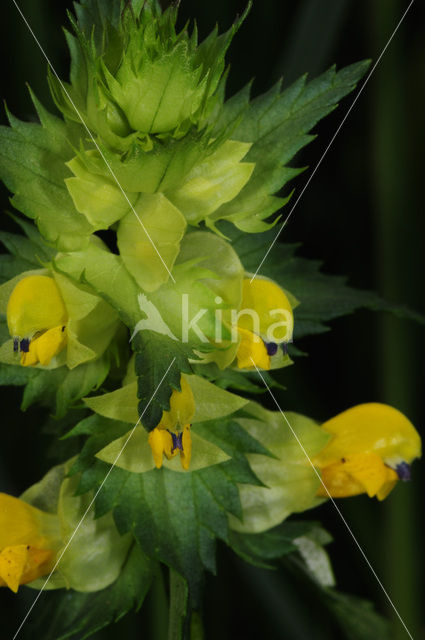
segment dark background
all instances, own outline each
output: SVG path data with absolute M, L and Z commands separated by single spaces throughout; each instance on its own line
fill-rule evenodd
M 348 275 L 351 286 L 374 289 L 386 298 L 425 312 L 423 294 L 424 252 L 423 190 L 425 41 L 421 3 L 415 2 L 285 228 L 281 240 L 303 242 L 302 256 L 323 259 L 325 272 Z M 278 397 L 284 410 L 296 410 L 323 420 L 356 403 L 375 400 L 391 403 L 405 413 L 421 431 L 423 423 L 423 371 L 424 331 L 420 326 L 381 314 L 363 311 L 332 323 L 332 332 L 300 342 L 299 346 L 310 354 L 279 375 L 288 390 Z M 254 0 L 253 8 L 230 50 L 231 69 L 228 96 L 255 77 L 253 95 L 266 91 L 282 75 L 285 86 L 306 71 L 313 77 L 335 62 L 339 67 L 367 57 L 376 61 L 409 3 L 397 0 Z M 226 550 L 219 548 L 219 577 L 207 577 L 205 615 L 207 640 L 253 639 L 292 640 L 340 638 L 339 633 L 328 626 L 326 612 L 312 605 L 309 595 L 283 571 L 264 571 L 245 566 Z M 384 504 L 361 497 L 340 502 L 339 506 L 415 639 L 425 637 L 424 613 L 423 470 L 417 462 L 411 485 L 399 485 Z M 19 410 L 20 389 L 2 389 L 1 490 L 17 495 L 40 478 L 52 462 L 45 460 L 46 439 L 38 433 L 42 412 L 34 408 L 22 415 Z M 34 116 L 24 83 L 28 82 L 45 105 L 51 105 L 45 80 L 46 63 L 11 1 L 2 2 L 1 46 L 3 77 L 2 96 L 14 114 L 27 120 Z M 331 504 L 313 513 L 336 538 L 330 549 L 339 587 L 346 592 L 373 599 L 382 613 L 392 615 L 380 588 Z M 66 24 L 65 11 L 72 3 L 49 0 L 21 0 L 20 6 L 60 75 L 66 77 L 68 57 L 60 26 Z M 212 3 L 183 0 L 180 13 L 181 25 L 188 17 L 196 18 L 202 37 L 218 22 L 223 31 L 245 7 L 244 0 L 216 0 Z M 114 628 L 98 633 L 95 638 L 161 638 L 163 624 L 151 596 L 138 616 L 128 616 Z M 354 98 L 354 93 L 315 130 L 320 137 L 298 156 L 294 165 L 311 167 L 291 184 L 300 192 Z M 2 637 L 12 637 L 35 595 L 23 588 L 17 597 L 6 590 L 0 591 L 0 602 L 9 613 L 1 618 Z M 408 637 L 399 622 L 395 624 L 394 639 Z M 8 206 L 7 191 L 2 189 L 2 210 Z M 31 615 L 35 617 L 43 604 L 42 596 Z M 3 217 L 2 228 L 13 229 L 9 221 Z

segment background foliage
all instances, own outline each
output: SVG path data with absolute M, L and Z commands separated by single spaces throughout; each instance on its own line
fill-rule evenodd
M 425 63 L 425 48 L 419 17 L 419 2 L 414 5 L 296 210 L 281 239 L 286 242 L 302 242 L 301 256 L 323 259 L 328 273 L 349 275 L 350 285 L 376 290 L 390 301 L 406 303 L 420 311 L 425 311 L 421 297 L 424 264 L 422 202 L 422 156 L 425 139 L 423 70 Z M 298 359 L 295 366 L 280 371 L 280 382 L 288 388 L 277 395 L 283 408 L 325 419 L 351 405 L 372 400 L 387 402 L 402 410 L 420 430 L 424 415 L 420 404 L 423 329 L 405 320 L 364 311 L 332 323 L 333 332 L 302 340 L 296 345 L 310 356 Z M 230 47 L 232 65 L 228 88 L 230 96 L 255 76 L 253 95 L 264 92 L 283 74 L 285 86 L 307 70 L 313 77 L 336 61 L 338 67 L 366 57 L 376 60 L 408 3 L 404 1 L 300 0 L 296 3 L 256 0 L 248 19 Z M 319 600 L 313 589 L 295 577 L 288 566 L 272 571 L 249 566 L 223 547 L 218 554 L 218 578 L 208 577 L 204 608 L 207 638 L 260 637 L 290 640 L 339 638 L 337 627 L 338 614 L 330 615 L 329 603 Z M 419 463 L 414 470 L 414 484 L 398 486 L 391 498 L 382 504 L 361 497 L 343 502 L 341 508 L 415 638 L 425 631 L 421 608 L 424 579 L 420 511 L 424 473 Z M 20 389 L 2 389 L 2 428 L 0 482 L 2 490 L 17 495 L 42 475 L 53 462 L 44 458 L 47 445 L 52 456 L 60 456 L 60 449 L 38 430 L 44 411 L 33 407 L 22 415 L 19 410 Z M 1 44 L 3 77 L 2 94 L 12 112 L 22 119 L 31 118 L 32 108 L 24 83 L 28 81 L 42 102 L 49 106 L 45 62 L 11 1 L 4 4 Z M 378 601 L 381 612 L 389 613 L 383 596 L 330 504 L 307 516 L 321 519 L 334 538 L 330 550 L 340 590 Z M 21 7 L 61 76 L 67 73 L 67 49 L 60 29 L 71 2 L 21 0 Z M 149 596 L 141 612 L 92 637 L 101 640 L 123 634 L 128 638 L 164 638 L 166 622 L 156 608 L 159 599 Z M 241 0 L 216 0 L 213 4 L 182 0 L 180 22 L 194 15 L 204 36 L 218 22 L 226 28 L 246 4 Z M 349 97 L 339 109 L 315 130 L 320 138 L 297 156 L 297 166 L 315 166 L 353 98 Z M 24 588 L 18 598 L 2 589 L 0 603 L 9 614 L 1 619 L 4 636 L 11 638 L 35 595 Z M 343 601 L 332 604 L 340 616 L 350 616 Z M 293 183 L 299 193 L 308 177 L 307 171 Z M 395 625 L 395 639 L 407 637 L 401 626 Z M 39 616 L 43 608 L 43 595 L 32 615 Z M 7 193 L 2 189 L 2 209 L 8 208 Z M 163 588 L 158 578 L 153 589 L 160 596 Z M 3 217 L 2 228 L 13 229 L 12 222 Z

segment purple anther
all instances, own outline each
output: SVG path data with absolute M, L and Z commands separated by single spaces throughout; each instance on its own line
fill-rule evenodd
M 182 440 L 183 432 L 181 432 L 177 434 L 174 433 L 169 431 L 172 437 L 173 444 L 172 449 L 171 451 L 174 452 L 174 450 L 178 449 L 182 451 L 183 451 L 183 445 Z
M 280 346 L 281 346 L 283 353 L 285 356 L 288 355 L 288 343 L 286 342 L 282 342 Z
M 20 351 L 22 352 L 27 353 L 29 352 L 30 340 L 29 338 L 25 338 L 20 341 Z
M 276 343 L 272 342 L 264 342 L 265 345 L 267 350 L 267 354 L 270 356 L 274 356 L 277 352 L 278 348 L 278 346 Z
M 19 339 L 18 337 L 14 337 L 13 340 L 13 350 L 14 352 L 18 352 L 19 350 Z
M 404 482 L 412 480 L 411 479 L 411 468 L 409 464 L 405 462 L 402 462 L 396 466 L 396 472 L 400 480 Z

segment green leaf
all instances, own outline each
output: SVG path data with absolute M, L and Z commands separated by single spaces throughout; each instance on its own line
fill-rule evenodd
M 6 232 L 0 232 L 0 240 L 8 250 L 12 254 L 28 264 L 25 271 L 34 267 L 39 268 L 42 262 L 48 261 L 50 256 L 47 251 L 44 252 L 30 240 L 24 236 Z
M 376 311 L 388 311 L 400 317 L 410 319 L 425 324 L 425 317 L 401 305 L 385 301 L 373 292 L 355 289 L 348 286 L 345 277 L 328 275 L 321 272 L 322 262 L 295 256 L 298 245 L 292 244 L 275 243 L 263 264 L 260 273 L 274 280 L 298 299 L 299 304 L 294 311 L 295 322 L 294 327 L 294 339 L 307 335 L 318 334 L 329 330 L 325 323 L 338 317 L 349 314 L 360 308 L 366 308 Z M 256 271 L 275 237 L 277 232 L 271 231 L 262 235 L 260 243 L 257 236 L 240 233 L 227 224 L 222 224 L 219 228 L 232 239 L 232 246 L 238 254 L 246 270 L 252 273 Z
M 285 522 L 264 532 L 254 534 L 240 533 L 232 531 L 230 535 L 230 545 L 235 552 L 245 560 L 256 566 L 267 568 L 273 568 L 275 565 L 269 561 L 280 559 L 285 555 L 297 551 L 297 547 L 295 540 L 300 537 L 308 535 L 316 526 L 314 522 L 292 521 L 294 522 Z
M 74 133 L 71 127 L 47 112 L 34 98 L 34 102 L 42 124 L 24 123 L 9 114 L 11 127 L 0 127 L 0 176 L 10 190 L 15 194 L 11 203 L 28 217 L 35 219 L 40 232 L 46 240 L 59 248 L 73 250 L 81 247 L 87 244 L 88 236 L 93 229 L 84 216 L 77 211 L 63 181 L 70 175 L 65 163 L 73 154 L 71 145 L 74 139 Z
M 327 605 L 337 620 L 342 633 L 347 640 L 390 640 L 393 636 L 390 626 L 389 621 L 385 619 L 375 611 L 373 603 L 357 597 L 335 591 L 328 591 Z
M 256 394 L 266 393 L 267 389 L 259 378 L 257 372 L 241 371 L 230 368 L 220 370 L 216 363 L 212 362 L 207 364 L 191 364 L 194 372 L 206 378 L 212 382 L 218 387 L 226 389 L 230 388 L 247 393 Z M 274 380 L 268 372 L 263 371 L 262 375 L 268 386 L 271 388 L 286 389 L 281 384 Z
M 313 596 L 321 602 L 323 608 L 325 608 L 327 617 L 332 616 L 338 626 L 338 636 L 346 640 L 391 640 L 393 634 L 389 622 L 375 611 L 372 603 L 358 597 L 339 592 L 334 589 L 321 585 L 309 568 L 296 553 L 284 557 L 281 561 L 285 569 L 297 579 L 303 581 L 301 586 L 303 594 L 308 589 L 313 592 Z
M 39 370 L 31 367 L 23 367 L 19 365 L 13 365 L 0 363 L 0 385 L 24 386 L 28 383 L 30 379 L 38 375 Z
M 89 467 L 94 463 L 94 456 L 108 444 L 128 431 L 128 425 L 127 423 L 109 419 L 96 413 L 85 418 L 76 424 L 64 437 L 64 439 L 85 435 L 88 436 L 77 458 L 69 472 L 70 475 L 86 470 Z
M 81 365 L 70 371 L 65 365 L 54 369 L 44 369 L 36 367 L 23 367 L 19 365 L 5 364 L 0 364 L 0 385 L 25 386 L 21 407 L 24 412 L 32 404 L 37 403 L 47 407 L 55 412 L 56 417 L 63 417 L 71 406 L 75 405 L 81 398 L 99 387 L 105 379 L 110 369 L 110 359 L 109 354 L 104 354 L 100 359 Z
M 135 367 L 138 381 L 139 415 L 143 415 L 143 424 L 148 431 L 153 430 L 159 423 L 162 416 L 162 410 L 169 410 L 169 402 L 173 389 L 180 390 L 180 378 L 182 373 L 193 373 L 188 358 L 196 358 L 191 345 L 174 340 L 168 336 L 148 330 L 138 332 L 134 340 L 134 346 L 136 353 Z
M 309 571 L 320 584 L 325 587 L 331 587 L 335 586 L 335 578 L 329 556 L 324 547 L 332 541 L 332 536 L 318 525 L 314 529 L 296 538 L 294 543 L 299 553 L 303 559 Z
M 289 198 L 283 199 L 272 195 L 284 187 L 286 183 L 301 171 L 286 166 L 296 153 L 315 138 L 308 134 L 318 121 L 327 115 L 336 107 L 339 100 L 352 91 L 369 66 L 369 61 L 363 61 L 344 68 L 337 73 L 333 67 L 317 78 L 307 83 L 305 75 L 281 93 L 280 82 L 265 94 L 254 99 L 243 112 L 240 122 L 232 134 L 236 140 L 254 143 L 245 160 L 255 163 L 255 169 L 251 179 L 236 198 L 220 207 L 213 216 L 215 220 L 228 219 L 241 229 L 251 233 L 263 231 L 271 226 L 263 220 L 285 205 Z M 234 117 L 234 112 L 246 99 L 246 89 L 226 102 L 215 130 L 217 132 Z
M 107 588 L 93 593 L 83 593 L 70 590 L 62 590 L 43 594 L 44 604 L 41 614 L 33 619 L 29 625 L 28 638 L 41 637 L 45 640 L 82 640 L 88 638 L 101 629 L 119 620 L 131 610 L 138 610 L 141 606 L 150 587 L 152 578 L 152 563 L 142 551 L 138 545 L 134 544 L 117 580 Z
M 13 278 L 22 272 L 28 270 L 30 267 L 29 263 L 25 260 L 9 254 L 0 255 L 0 284 L 2 284 Z
M 54 250 L 49 247 L 43 240 L 35 225 L 29 223 L 17 216 L 10 214 L 9 215 L 21 228 L 24 232 L 25 236 L 12 233 L 0 232 L 0 240 L 12 255 L 4 255 L 0 256 L 0 282 L 4 282 L 11 279 L 21 273 L 36 268 L 40 268 L 43 263 L 49 262 L 54 254 Z
M 150 556 L 172 567 L 188 581 L 192 598 L 199 603 L 201 581 L 204 569 L 215 572 L 214 541 L 216 537 L 228 541 L 228 513 L 241 517 L 238 484 L 249 482 L 255 485 L 258 481 L 250 469 L 244 454 L 249 451 L 268 452 L 238 425 L 228 428 L 228 422 L 222 419 L 194 425 L 194 432 L 226 451 L 231 458 L 225 462 L 194 471 L 175 472 L 165 468 L 134 474 L 114 466 L 96 501 L 97 515 L 103 515 L 113 508 L 116 525 L 121 533 L 132 530 L 144 551 Z M 82 472 L 79 492 L 95 489 L 103 480 L 110 466 L 97 460 Z

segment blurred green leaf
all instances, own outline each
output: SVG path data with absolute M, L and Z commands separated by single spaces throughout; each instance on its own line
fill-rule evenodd
M 138 610 L 142 604 L 151 584 L 152 576 L 152 563 L 140 549 L 137 544 L 134 544 L 118 579 L 109 587 L 101 591 L 90 593 L 83 593 L 70 590 L 61 590 L 43 594 L 44 604 L 34 622 L 28 625 L 27 638 L 41 637 L 45 640 L 63 640 L 67 639 L 82 640 L 90 637 L 97 631 L 118 620 L 131 610 Z
M 325 274 L 320 271 L 323 262 L 303 258 L 295 255 L 299 245 L 278 243 L 276 242 L 262 265 L 260 274 L 273 279 L 297 298 L 300 304 L 294 310 L 295 323 L 294 328 L 295 339 L 308 335 L 318 334 L 330 330 L 325 323 L 335 318 L 349 314 L 360 308 L 366 308 L 377 311 L 388 311 L 400 317 L 409 319 L 424 324 L 425 320 L 424 316 L 403 306 L 386 301 L 374 292 L 355 289 L 347 285 L 345 277 Z M 276 235 L 277 231 L 270 231 L 259 236 L 244 234 L 227 225 L 221 224 L 220 229 L 229 236 L 247 272 L 255 272 Z

